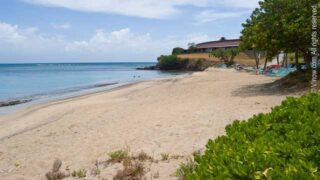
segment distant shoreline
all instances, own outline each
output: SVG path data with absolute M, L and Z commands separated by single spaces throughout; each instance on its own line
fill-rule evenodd
M 120 83 L 114 82 L 116 83 L 103 83 L 85 86 L 83 86 L 59 90 L 52 92 L 45 93 L 39 94 L 31 95 L 27 97 L 23 97 L 9 100 L 1 101 L 0 102 L 0 108 L 3 107 L 13 106 L 21 104 L 28 103 L 35 100 L 39 99 L 39 97 L 44 96 L 48 96 L 48 97 L 56 95 L 56 96 L 73 93 L 74 92 L 79 92 L 92 89 L 110 86 L 115 85 Z
M 32 101 L 32 99 L 23 99 L 21 100 L 16 100 L 6 101 L 0 102 L 0 108 L 2 107 L 13 106 L 15 105 L 27 103 Z
M 16 99 L 5 101 L 0 102 L 0 117 L 3 116 L 11 114 L 16 113 L 16 111 L 20 110 L 37 105 L 51 103 L 79 98 L 97 94 L 109 92 L 117 90 L 131 86 L 139 83 L 159 80 L 164 79 L 171 78 L 173 77 L 159 77 L 157 78 L 145 80 L 138 80 L 129 82 L 119 83 L 104 83 L 87 86 L 85 87 L 87 88 L 83 88 L 80 90 L 76 90 L 70 91 L 62 90 L 60 91 L 64 91 L 64 93 L 42 94 L 47 96 L 43 98 L 38 98 L 39 95 L 33 96 L 29 96 L 35 98 L 24 98 Z M 186 73 L 184 74 L 177 75 L 174 77 L 189 75 Z
M 36 104 L 62 98 L 76 96 L 105 90 L 125 84 L 140 81 L 153 79 L 157 78 L 174 76 L 183 73 L 181 72 L 141 71 L 135 69 L 135 68 L 155 64 L 152 62 L 132 62 L 130 63 L 120 62 L 106 63 L 102 62 L 100 63 L 20 63 L 0 64 L 0 78 L 4 80 L 3 86 L 0 86 L 0 115 L 7 114 L 7 108 L 10 112 L 14 111 L 22 106 L 26 106 L 30 104 Z

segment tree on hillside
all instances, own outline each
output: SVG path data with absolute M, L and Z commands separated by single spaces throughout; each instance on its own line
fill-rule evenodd
M 170 70 L 171 69 L 179 69 L 180 65 L 181 67 L 181 62 L 177 56 L 178 55 L 161 55 L 161 56 L 157 58 L 158 62 L 158 64 L 156 65 L 158 65 L 160 69 Z
M 177 47 L 172 50 L 172 55 L 176 55 L 181 54 L 184 52 L 184 49 L 180 47 Z
M 234 63 L 234 59 L 239 53 L 240 52 L 238 48 L 231 48 L 227 49 L 223 48 L 220 48 L 216 50 L 211 53 L 210 56 L 216 57 L 220 59 L 222 61 L 226 63 L 228 62 L 233 63 Z
M 241 43 L 242 48 L 252 49 L 255 52 L 267 52 L 267 60 L 277 55 L 280 51 L 284 51 L 286 53 L 293 52 L 297 53 L 301 52 L 307 65 L 310 65 L 311 59 L 311 52 L 309 48 L 311 45 L 311 38 L 312 30 L 311 26 L 312 12 L 312 5 L 319 3 L 319 0 L 265 0 L 259 3 L 260 7 L 254 10 L 250 18 L 243 25 L 244 28 L 242 32 Z M 318 27 L 318 32 L 320 33 Z
M 197 45 L 193 42 L 191 42 L 189 43 L 188 44 L 189 49 L 191 47 L 195 47 Z
M 196 49 L 196 44 L 193 42 L 189 43 L 188 44 L 188 49 L 189 53 L 192 53 L 196 52 L 197 48 Z
M 226 41 L 227 40 L 226 37 L 222 37 L 221 36 L 220 41 Z

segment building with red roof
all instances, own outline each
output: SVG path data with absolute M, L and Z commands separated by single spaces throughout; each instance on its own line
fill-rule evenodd
M 196 45 L 196 47 L 198 52 L 204 52 L 209 53 L 219 48 L 235 48 L 239 47 L 240 43 L 240 39 L 232 39 L 228 40 L 222 39 L 218 41 L 213 41 L 201 43 Z

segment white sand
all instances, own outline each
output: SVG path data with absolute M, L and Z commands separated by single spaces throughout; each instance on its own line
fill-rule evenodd
M 270 111 L 271 107 L 279 104 L 286 96 L 277 94 L 264 94 L 254 88 L 247 88 L 251 85 L 271 82 L 277 78 L 253 75 L 232 70 L 217 69 L 212 68 L 204 72 L 195 73 L 189 76 L 180 77 L 144 82 L 117 89 L 110 92 L 105 92 L 34 106 L 5 117 L 0 117 L 0 179 L 43 179 L 46 172 L 50 169 L 55 158 L 62 159 L 64 169 L 67 165 L 71 169 L 85 168 L 89 171 L 94 165 L 96 161 L 106 159 L 109 152 L 129 147 L 132 153 L 143 151 L 160 160 L 160 153 L 167 153 L 171 155 L 182 155 L 187 156 L 196 150 L 203 149 L 209 138 L 214 138 L 224 133 L 224 127 L 236 119 L 246 119 L 257 113 Z M 173 174 L 182 160 L 154 163 L 146 168 L 151 170 L 146 174 L 149 180 L 153 174 L 159 172 L 159 179 L 174 179 Z M 101 177 L 111 177 L 115 172 L 116 165 L 109 167 L 101 168 Z

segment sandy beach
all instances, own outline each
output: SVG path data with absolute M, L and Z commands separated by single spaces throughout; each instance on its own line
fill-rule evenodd
M 102 92 L 69 99 L 52 102 L 46 104 L 36 105 L 6 116 L 0 117 L 0 179 L 43 179 L 46 172 L 50 170 L 54 159 L 59 158 L 63 163 L 62 169 L 78 169 L 83 168 L 90 172 L 97 161 L 103 161 L 108 158 L 108 153 L 120 149 L 129 148 L 131 153 L 145 152 L 156 159 L 160 159 L 159 163 L 150 163 L 146 165 L 147 172 L 146 177 L 151 180 L 155 174 L 159 174 L 158 179 L 176 179 L 173 174 L 181 162 L 185 160 L 192 152 L 203 149 L 208 140 L 224 134 L 224 127 L 236 120 L 244 120 L 258 113 L 269 112 L 271 107 L 279 105 L 286 95 L 259 90 L 259 84 L 269 83 L 277 79 L 273 77 L 259 76 L 230 69 L 219 69 L 211 68 L 205 71 L 177 77 L 143 82 L 115 89 L 109 92 Z M 102 167 L 100 176 L 92 177 L 88 172 L 88 179 L 111 179 L 119 167 L 115 164 L 108 167 Z M 165 162 L 160 160 L 162 153 L 181 156 L 185 158 L 171 159 Z

